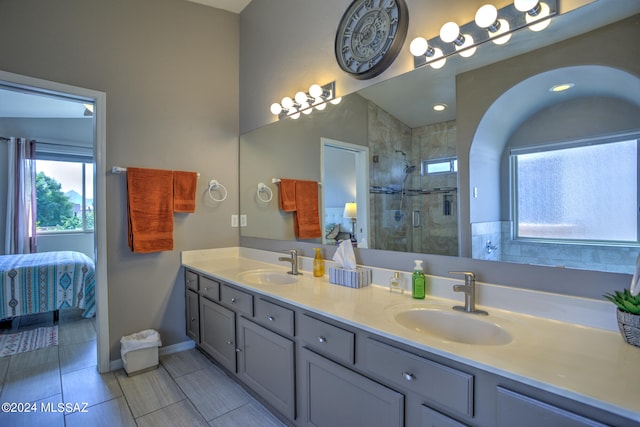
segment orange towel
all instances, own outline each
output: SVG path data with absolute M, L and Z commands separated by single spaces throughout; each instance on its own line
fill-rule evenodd
M 128 243 L 131 250 L 136 253 L 146 253 L 173 250 L 173 172 L 164 170 L 133 168 L 127 168 L 127 183 Z
M 318 183 L 315 181 L 305 181 L 295 180 L 295 200 L 296 210 L 294 216 L 294 230 L 297 237 L 301 239 L 307 239 L 318 238 L 322 236 L 320 224 L 318 202 Z
M 292 212 L 296 210 L 296 186 L 295 188 L 296 181 L 291 179 L 281 179 L 279 186 L 279 207 L 281 211 L 288 212 Z
M 184 212 L 191 213 L 195 212 L 196 202 L 197 172 L 173 171 L 173 196 L 174 212 Z

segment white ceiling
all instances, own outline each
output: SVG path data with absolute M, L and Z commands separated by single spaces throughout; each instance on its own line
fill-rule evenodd
M 252 1 L 250 0 L 187 0 L 193 2 L 198 3 L 216 8 L 225 10 L 240 14 L 239 13 Z

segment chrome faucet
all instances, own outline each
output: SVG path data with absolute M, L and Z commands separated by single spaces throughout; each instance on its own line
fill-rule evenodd
M 473 272 L 455 271 L 449 271 L 449 274 L 462 274 L 465 278 L 465 285 L 454 285 L 453 288 L 454 292 L 463 292 L 465 295 L 465 306 L 454 306 L 453 310 L 463 311 L 467 313 L 482 315 L 488 315 L 488 312 L 476 309 L 475 304 L 476 292 L 475 279 L 475 275 Z
M 289 249 L 290 257 L 278 257 L 279 261 L 283 261 L 290 262 L 291 264 L 291 271 L 288 272 L 288 274 L 297 275 L 301 275 L 303 274 L 298 271 L 298 255 L 297 250 L 293 249 L 291 249 L 290 251 Z

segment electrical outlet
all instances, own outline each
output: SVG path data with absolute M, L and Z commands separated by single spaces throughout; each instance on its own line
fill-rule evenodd
M 246 227 L 247 225 L 247 216 L 246 214 L 242 214 L 241 216 L 240 214 L 240 226 L 242 227 Z
M 231 217 L 231 227 L 235 228 L 238 227 L 238 216 L 237 214 L 233 214 Z

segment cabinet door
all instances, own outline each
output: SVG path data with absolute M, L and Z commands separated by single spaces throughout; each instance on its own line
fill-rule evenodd
M 294 376 L 295 367 L 293 342 L 242 317 L 238 318 L 238 343 L 241 350 L 238 354 L 238 365 L 240 379 L 244 382 L 280 412 L 291 420 L 295 419 Z
M 306 413 L 303 425 L 319 427 L 345 427 L 362 426 L 373 427 L 378 426 L 382 427 L 403 426 L 404 420 L 404 396 L 365 377 L 303 348 L 301 352 L 302 370 L 304 377 L 301 381 L 306 402 Z
M 498 386 L 498 403 L 497 426 L 512 426 L 517 425 L 523 427 L 535 427 L 539 426 L 552 427 L 604 427 L 604 425 L 595 421 L 546 403 Z
M 194 340 L 198 345 L 200 342 L 200 338 L 199 307 L 198 294 L 192 290 L 186 289 L 186 298 L 185 302 L 186 310 L 186 332 L 187 336 Z
M 236 373 L 236 353 L 235 330 L 235 313 L 215 303 L 204 298 L 200 298 L 200 305 L 201 347 L 210 355 L 230 371 Z

